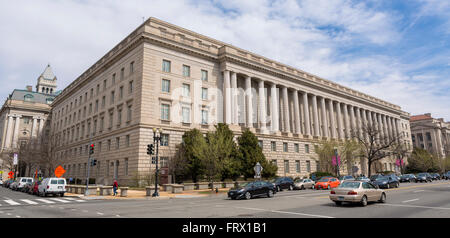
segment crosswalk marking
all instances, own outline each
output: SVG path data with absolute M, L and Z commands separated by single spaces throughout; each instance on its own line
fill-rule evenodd
M 26 199 L 21 199 L 21 201 L 25 202 L 32 205 L 38 204 L 39 203 Z
M 47 200 L 48 199 L 35 199 L 35 200 L 43 202 L 48 204 L 52 204 L 55 203 L 55 202 Z
M 12 200 L 4 200 L 5 202 L 11 205 L 19 205 L 21 204 Z
M 56 201 L 64 203 L 69 203 L 69 201 L 55 198 L 49 198 L 55 201 Z

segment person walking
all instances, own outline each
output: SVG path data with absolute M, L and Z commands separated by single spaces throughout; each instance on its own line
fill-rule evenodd
M 114 192 L 113 196 L 116 196 L 118 188 L 118 184 L 116 180 L 114 180 L 113 188 L 113 192 Z

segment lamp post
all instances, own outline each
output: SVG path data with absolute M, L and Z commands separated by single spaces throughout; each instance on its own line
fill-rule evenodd
M 336 174 L 338 178 L 339 176 L 339 163 L 338 154 L 338 150 L 336 146 L 334 149 L 334 151 L 336 162 Z
M 161 139 L 161 135 L 164 129 L 160 128 L 159 129 L 153 128 L 153 134 L 154 144 L 156 147 L 155 161 L 156 165 L 155 176 L 155 191 L 152 195 L 152 197 L 157 197 L 159 196 L 158 189 L 158 171 L 159 173 L 158 164 L 158 160 L 159 146 Z

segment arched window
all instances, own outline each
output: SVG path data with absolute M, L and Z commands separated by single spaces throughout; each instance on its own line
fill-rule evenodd
M 49 89 L 49 88 L 46 88 L 46 92 L 48 95 Z
M 51 87 L 50 92 L 51 95 L 53 93 L 53 89 Z
M 44 93 L 45 89 L 46 88 L 42 87 L 42 93 Z
M 33 97 L 34 96 L 30 94 L 26 94 L 24 97 L 24 101 L 32 101 Z

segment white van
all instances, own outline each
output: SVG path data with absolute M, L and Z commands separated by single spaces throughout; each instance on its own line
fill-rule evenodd
M 21 177 L 19 178 L 18 178 L 17 182 L 18 182 L 17 186 L 13 189 L 15 190 L 19 190 L 19 191 L 28 183 L 33 183 L 33 178 L 29 177 Z
M 41 183 L 38 187 L 38 195 L 41 196 L 46 196 L 49 194 L 57 195 L 58 194 L 62 197 L 66 191 L 66 180 L 67 179 L 63 178 L 51 177 L 53 178 L 47 178 L 43 179 Z

